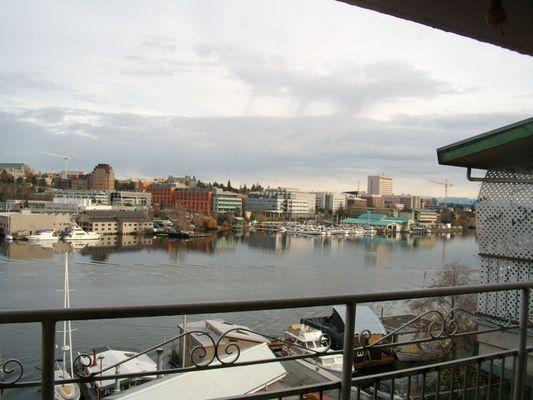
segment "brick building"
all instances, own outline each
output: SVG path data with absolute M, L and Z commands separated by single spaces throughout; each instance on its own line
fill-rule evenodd
M 90 175 L 89 184 L 90 189 L 101 190 L 114 190 L 115 182 L 115 177 L 114 172 L 112 168 L 109 164 L 98 164 Z

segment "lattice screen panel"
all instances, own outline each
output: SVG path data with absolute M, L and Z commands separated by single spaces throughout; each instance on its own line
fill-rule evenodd
M 487 255 L 481 257 L 481 284 L 526 281 L 533 279 L 533 185 L 525 183 L 505 183 L 483 182 L 478 199 L 476 214 L 476 223 L 480 252 Z M 512 320 L 517 321 L 519 314 L 519 292 L 506 292 L 481 294 L 478 298 L 478 311 L 497 320 L 505 320 L 510 316 Z M 526 179 L 533 179 L 533 171 L 525 171 L 489 170 L 485 178 Z M 530 310 L 533 310 L 533 296 L 530 303 Z M 533 313 L 530 311 L 530 319 L 533 319 Z

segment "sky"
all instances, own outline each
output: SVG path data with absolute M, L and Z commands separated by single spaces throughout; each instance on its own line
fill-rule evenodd
M 234 186 L 242 183 L 336 191 L 366 189 L 367 175 L 383 174 L 393 178 L 393 192 L 442 197 L 443 187 L 430 181 L 451 180 L 450 196 L 477 197 L 478 185 L 467 181 L 465 169 L 437 165 L 436 148 L 530 117 L 533 103 L 533 58 L 481 42 L 331 0 L 227 1 L 51 1 L 3 0 L 0 5 L 0 162 L 24 162 L 41 171 L 63 169 L 63 160 L 40 153 L 44 151 L 75 156 L 68 169 L 90 171 L 98 162 L 110 163 L 119 178 L 193 175 L 205 181 L 231 181 Z

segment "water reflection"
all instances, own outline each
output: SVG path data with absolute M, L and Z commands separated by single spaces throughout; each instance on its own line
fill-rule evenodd
M 170 239 L 163 237 L 147 237 L 136 235 L 107 235 L 96 241 L 82 241 L 67 243 L 61 241 L 51 244 L 34 244 L 22 241 L 0 242 L 0 252 L 9 260 L 52 259 L 56 253 L 74 252 L 98 262 L 107 261 L 113 253 L 159 251 L 168 253 L 171 260 L 176 264 L 184 262 L 187 254 L 198 253 L 214 256 L 221 253 L 236 252 L 239 247 L 243 246 L 251 250 L 256 249 L 266 254 L 281 255 L 285 253 L 315 255 L 322 257 L 352 252 L 356 248 L 365 266 L 387 266 L 394 262 L 394 254 L 416 253 L 422 250 L 437 253 L 443 264 L 447 261 L 446 252 L 446 243 L 457 238 L 449 234 L 422 236 L 399 234 L 395 236 L 347 237 L 298 236 L 260 232 L 250 232 L 235 234 L 229 232 L 219 233 L 215 232 L 205 237 L 186 240 Z M 438 252 L 433 248 L 439 247 Z

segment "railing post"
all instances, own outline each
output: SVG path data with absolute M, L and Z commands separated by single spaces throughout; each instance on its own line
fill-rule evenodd
M 54 390 L 55 346 L 55 333 L 56 321 L 48 319 L 42 322 L 41 362 L 41 400 L 54 400 Z
M 525 393 L 525 380 L 527 373 L 527 360 L 528 356 L 527 349 L 527 336 L 529 312 L 530 288 L 525 288 L 521 291 L 520 314 L 520 321 L 518 337 L 518 347 L 517 345 L 518 355 L 516 365 L 516 371 L 514 371 L 515 379 L 513 400 L 523 400 Z
M 353 364 L 354 342 L 354 332 L 356 308 L 356 303 L 347 303 L 346 306 L 345 321 L 343 347 L 343 365 L 342 374 L 341 393 L 340 400 L 350 400 L 351 392 L 351 384 Z

